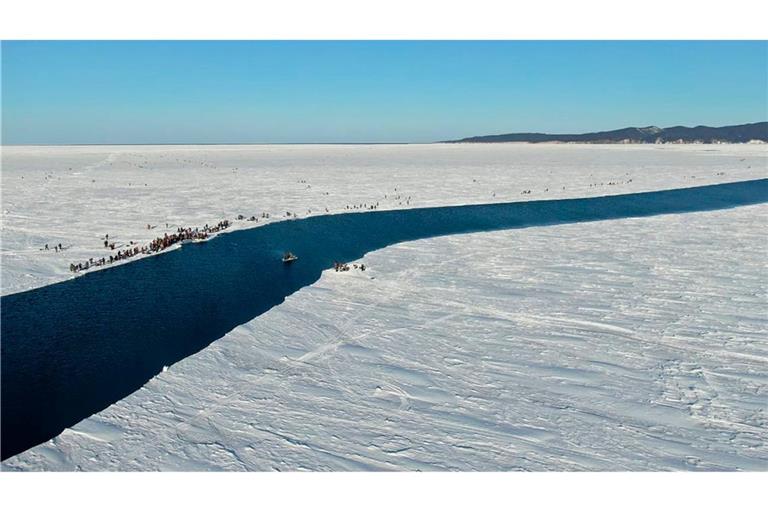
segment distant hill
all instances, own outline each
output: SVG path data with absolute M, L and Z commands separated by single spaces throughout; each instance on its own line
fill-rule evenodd
M 639 128 L 631 127 L 610 131 L 579 134 L 512 133 L 508 134 L 478 136 L 445 142 L 493 143 L 498 142 L 527 142 L 531 143 L 552 142 L 575 143 L 730 143 L 742 143 L 754 140 L 768 142 L 768 121 L 749 124 L 719 127 L 698 126 L 694 127 L 677 126 L 666 128 L 660 128 L 653 126 Z

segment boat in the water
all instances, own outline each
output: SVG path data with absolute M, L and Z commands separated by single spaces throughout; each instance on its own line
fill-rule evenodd
M 296 255 L 290 252 L 285 252 L 282 258 L 282 262 L 285 264 L 288 264 L 293 262 L 297 260 L 298 258 Z

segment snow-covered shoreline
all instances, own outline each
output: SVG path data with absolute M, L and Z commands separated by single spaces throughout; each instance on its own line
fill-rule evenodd
M 288 211 L 303 217 L 320 214 L 359 211 L 377 204 L 379 209 L 487 203 L 570 197 L 585 197 L 682 187 L 766 177 L 766 150 L 763 146 L 743 145 L 639 146 L 505 145 L 438 144 L 434 145 L 339 146 L 6 146 L 2 148 L 2 240 L 0 247 L 2 296 L 72 278 L 69 263 L 116 254 L 102 247 L 105 233 L 120 244 L 143 244 L 180 226 L 193 227 L 228 219 L 233 221 L 232 231 L 264 224 L 265 218 L 254 222 L 236 220 L 237 215 L 271 214 L 269 221 L 285 219 Z M 51 246 L 60 243 L 68 249 L 60 253 L 41 250 L 47 242 Z M 147 224 L 159 227 L 147 231 Z

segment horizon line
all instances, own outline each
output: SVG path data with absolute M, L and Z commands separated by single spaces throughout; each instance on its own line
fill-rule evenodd
M 616 131 L 626 129 L 638 129 L 654 127 L 660 128 L 656 125 L 632 125 L 619 128 L 570 133 L 562 132 L 538 132 L 522 131 L 498 133 L 482 135 L 471 135 L 455 139 L 446 139 L 420 142 L 408 141 L 362 142 L 231 142 L 169 142 L 95 143 L 82 142 L 78 143 L 4 143 L 0 140 L 0 147 L 27 146 L 180 146 L 203 145 L 225 145 L 229 146 L 242 145 L 406 145 L 427 144 L 460 143 L 472 138 L 511 135 L 533 135 L 562 136 L 583 135 Z M 663 130 L 674 128 L 722 128 L 758 124 L 768 122 L 767 120 L 717 126 L 699 124 L 690 126 L 679 124 L 661 128 Z M 509 141 L 513 143 L 531 143 L 524 141 Z M 549 141 L 556 144 L 558 141 Z
M 424 144 L 432 144 L 443 143 L 443 141 L 431 141 L 427 142 L 175 142 L 151 143 L 147 142 L 129 143 L 12 143 L 8 144 L 4 143 L 0 143 L 0 147 L 23 146 L 170 146 L 183 145 L 187 146 L 194 145 L 401 145 Z

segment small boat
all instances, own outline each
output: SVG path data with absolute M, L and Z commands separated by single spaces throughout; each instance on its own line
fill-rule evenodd
M 282 263 L 287 264 L 292 263 L 292 262 L 297 260 L 298 258 L 297 256 L 290 252 L 285 252 L 282 258 Z

